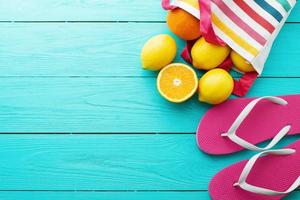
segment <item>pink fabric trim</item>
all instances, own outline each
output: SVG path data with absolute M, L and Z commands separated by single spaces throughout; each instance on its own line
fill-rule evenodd
M 214 0 L 198 0 L 199 5 L 200 9 L 200 30 L 202 35 L 206 41 L 214 44 L 219 45 L 225 46 L 227 44 L 219 38 L 215 33 L 213 29 L 212 21 L 211 17 L 212 13 L 211 8 L 211 2 Z M 256 79 L 258 74 L 255 72 L 251 73 L 247 73 L 242 76 L 239 80 L 235 80 L 234 85 L 234 89 L 233 94 L 241 97 L 245 96 L 253 84 Z M 190 53 L 193 45 L 197 41 L 187 41 L 187 45 L 183 50 L 181 54 L 182 58 L 188 63 L 192 64 L 192 58 Z M 219 67 L 228 71 L 232 68 L 233 64 L 229 56 Z M 176 8 L 176 6 L 171 5 L 169 0 L 162 0 L 162 7 L 166 10 L 171 10 Z
M 176 8 L 177 7 L 170 4 L 170 0 L 162 0 L 161 4 L 162 4 L 163 9 L 167 10 L 171 10 Z
M 246 73 L 238 80 L 234 80 L 234 87 L 233 94 L 240 97 L 244 97 L 248 92 L 251 88 L 257 78 L 258 74 L 257 72 L 249 72 L 251 73 Z M 192 58 L 190 53 L 193 46 L 196 41 L 196 40 L 192 41 L 187 41 L 186 45 L 181 54 L 181 57 L 187 62 L 191 64 L 193 63 Z M 233 65 L 233 64 L 231 59 L 229 55 L 226 60 L 221 64 L 218 67 L 223 69 L 227 71 L 229 71 L 232 69 Z
M 194 44 L 197 40 L 191 40 L 193 41 L 188 41 L 187 40 L 186 45 L 183 50 L 181 54 L 181 57 L 187 62 L 191 64 L 193 63 L 192 58 L 190 53 L 192 48 Z
M 257 78 L 258 74 L 257 72 L 248 72 L 250 73 L 246 73 L 237 81 L 236 79 L 234 83 L 234 87 L 233 94 L 240 97 L 244 97 L 248 92 Z
M 194 41 L 188 41 L 187 40 L 186 45 L 183 50 L 181 54 L 181 57 L 187 62 L 191 64 L 193 63 L 191 55 L 191 53 L 190 53 L 192 48 L 194 44 L 197 40 L 192 40 Z M 227 71 L 230 71 L 232 69 L 233 65 L 233 63 L 229 55 L 226 60 L 221 64 L 218 67 L 223 69 Z
M 202 35 L 205 39 L 208 42 L 213 44 L 225 46 L 227 44 L 219 38 L 215 33 L 213 28 L 212 21 L 211 16 L 212 18 L 211 4 L 212 0 L 198 0 L 200 8 L 200 30 Z
M 233 63 L 229 55 L 226 60 L 220 65 L 217 67 L 224 69 L 224 70 L 229 71 L 232 69 L 233 65 Z
M 224 46 L 227 44 L 219 38 L 215 33 L 213 29 L 212 21 L 211 17 L 212 13 L 211 8 L 211 1 L 213 0 L 198 0 L 199 5 L 200 9 L 200 27 L 199 27 L 202 34 L 206 41 L 215 44 Z M 171 5 L 170 0 L 162 0 L 161 5 L 162 3 L 162 7 L 166 10 L 171 10 L 176 8 L 176 6 Z

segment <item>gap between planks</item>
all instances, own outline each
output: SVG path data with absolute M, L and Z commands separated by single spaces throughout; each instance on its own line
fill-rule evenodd
M 53 75 L 53 76 L 38 75 L 28 76 L 29 75 L 17 76 L 10 75 L 4 76 L 0 76 L 0 79 L 13 78 L 59 78 L 57 79 L 62 78 L 97 78 L 102 79 L 121 78 L 129 78 L 146 79 L 144 78 L 150 79 L 157 78 L 157 74 L 156 74 L 152 76 L 140 75 L 142 76 L 124 76 L 120 75 L 110 76 L 102 75 L 104 76 L 94 75 L 96 76 L 91 75 L 77 76 L 67 76 L 69 75 L 63 76 L 57 76 Z M 259 76 L 258 79 L 287 79 L 285 78 L 292 79 L 299 79 L 300 77 L 300 76 L 263 76 L 263 74 L 260 78 Z M 240 74 L 238 75 L 232 75 L 233 78 L 240 78 L 241 75 Z M 199 78 L 203 75 L 199 75 L 198 78 Z
M 166 23 L 166 21 L 0 21 L 0 23 Z M 297 22 L 286 22 L 289 23 L 299 23 Z
M 133 132 L 135 133 L 127 132 L 86 132 L 88 133 L 82 132 L 54 132 L 56 133 L 48 132 L 37 133 L 35 132 L 11 132 L 3 133 L 5 132 L 0 132 L 0 135 L 161 135 L 159 134 L 166 135 L 194 135 L 197 133 L 195 132 L 180 132 L 176 133 L 170 132 Z
M 151 23 L 166 23 L 166 21 L 125 21 L 119 20 L 121 21 L 0 21 L 0 23 L 142 23 L 140 24 L 146 23 L 144 24 Z M 299 24 L 300 22 L 284 22 L 287 24 Z
M 102 193 L 109 192 L 206 192 L 209 190 L 0 190 L 0 192 L 101 192 L 99 193 L 104 192 Z

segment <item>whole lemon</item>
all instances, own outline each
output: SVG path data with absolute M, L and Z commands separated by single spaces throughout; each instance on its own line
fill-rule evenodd
M 161 69 L 172 62 L 175 58 L 177 49 L 175 40 L 170 36 L 166 34 L 160 34 L 149 39 L 145 44 L 141 52 L 141 61 L 144 69 L 151 70 L 159 70 Z
M 235 67 L 239 70 L 243 72 L 251 72 L 255 71 L 255 70 L 251 64 L 244 58 L 239 54 L 236 52 L 232 50 L 230 56 L 233 63 Z
M 179 37 L 184 40 L 193 40 L 199 38 L 201 34 L 200 29 L 200 23 L 199 19 L 198 19 L 189 13 L 182 9 L 178 8 L 175 9 L 170 11 L 169 10 L 167 17 L 167 24 L 170 30 Z
M 193 61 L 193 65 L 198 68 L 200 69 L 209 70 L 214 68 L 218 66 L 223 63 L 230 53 L 230 49 L 229 46 L 222 46 L 216 45 L 206 42 L 206 41 L 202 36 L 201 38 L 197 40 L 193 47 L 192 46 L 191 54 Z
M 222 69 L 217 68 L 209 71 L 203 75 L 199 82 L 199 99 L 200 101 L 212 104 L 219 104 L 223 102 L 228 99 L 232 92 L 234 87 L 234 83 L 233 79 L 230 74 L 226 71 Z

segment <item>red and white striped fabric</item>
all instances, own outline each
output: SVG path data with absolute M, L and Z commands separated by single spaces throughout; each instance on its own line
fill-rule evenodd
M 296 3 L 296 0 L 210 0 L 212 12 L 211 18 L 213 29 L 216 35 L 233 49 L 240 54 L 253 65 L 257 72 L 261 74 L 273 43 L 273 42 Z M 198 0 L 174 0 L 170 5 L 174 7 L 179 7 L 187 11 L 199 19 L 201 15 L 199 11 L 199 4 Z

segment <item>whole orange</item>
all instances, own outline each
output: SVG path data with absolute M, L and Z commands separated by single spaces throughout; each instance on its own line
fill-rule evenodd
M 195 17 L 181 8 L 176 8 L 176 9 L 169 11 L 167 17 L 167 24 L 171 31 L 175 34 L 182 39 L 187 40 L 193 40 L 198 38 L 201 36 L 200 29 L 200 21 Z

